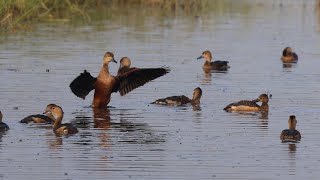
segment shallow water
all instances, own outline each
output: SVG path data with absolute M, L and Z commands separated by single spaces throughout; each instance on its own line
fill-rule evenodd
M 0 88 L 1 110 L 4 115 L 4 121 L 12 128 L 0 137 L 0 179 L 161 179 L 318 179 L 320 172 L 319 162 L 320 158 L 318 137 L 320 94 L 319 75 L 320 19 L 314 1 L 249 1 L 250 4 L 229 2 L 227 6 L 217 10 L 194 15 L 156 18 L 151 16 L 117 16 L 110 20 L 95 22 L 90 25 L 61 25 L 41 24 L 36 31 L 2 36 L 0 42 L 0 79 L 3 84 Z M 135 67 L 155 67 L 168 66 L 172 69 L 169 74 L 139 88 L 122 97 L 113 93 L 109 108 L 94 111 L 90 106 L 93 96 L 91 92 L 84 101 L 75 97 L 67 86 L 81 72 L 86 69 L 96 76 L 100 69 L 102 57 L 106 51 L 113 51 L 117 61 L 123 56 L 131 57 Z M 67 137 L 56 137 L 48 125 L 39 126 L 19 124 L 18 121 L 30 114 L 42 113 L 47 103 L 56 103 L 65 110 L 64 122 L 72 122 L 78 125 L 80 133 Z M 255 99 L 261 93 L 272 94 L 269 115 L 250 113 L 227 113 L 222 110 L 228 103 L 244 99 Z M 177 107 L 166 107 L 148 104 L 156 99 L 181 94 L 191 97 L 193 89 L 198 86 L 202 88 L 203 95 L 200 109 L 191 106 Z M 195 59 L 206 49 L 213 51 L 214 59 L 227 59 L 231 67 L 227 73 L 204 74 L 201 67 L 203 62 Z M 296 115 L 298 122 L 298 129 L 302 135 L 302 143 L 292 144 L 281 143 L 279 139 L 280 132 L 287 127 L 287 120 L 290 114 Z M 282 49 L 287 46 L 292 46 L 300 57 L 298 63 L 290 67 L 284 66 L 280 60 Z M 115 74 L 119 64 L 110 64 L 110 71 Z

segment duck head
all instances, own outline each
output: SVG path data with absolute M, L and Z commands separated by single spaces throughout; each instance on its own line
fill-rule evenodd
M 286 47 L 283 51 L 283 56 L 291 56 L 293 53 L 292 48 L 290 47 Z
M 120 63 L 120 67 L 128 67 L 128 69 L 131 65 L 131 60 L 127 57 L 123 57 L 122 59 L 121 57 Z
M 252 101 L 257 102 L 268 103 L 269 99 L 267 94 L 262 94 L 255 100 Z
M 192 100 L 195 101 L 197 101 L 197 103 L 200 103 L 200 99 L 202 95 L 202 89 L 199 87 L 198 87 L 194 89 L 193 92 L 193 96 Z
M 53 104 L 48 104 L 45 110 L 44 114 L 46 114 L 48 116 L 54 117 L 55 121 L 60 121 L 61 123 L 63 116 L 64 113 L 61 107 L 57 105 Z
M 197 58 L 197 60 L 201 59 L 205 59 L 205 61 L 210 62 L 211 62 L 212 56 L 211 52 L 208 50 L 207 50 L 203 52 L 202 55 Z
M 294 129 L 292 130 L 296 129 L 296 127 L 297 121 L 295 116 L 293 115 L 292 115 L 289 117 L 288 124 L 289 129 Z
M 103 64 L 106 65 L 110 63 L 108 62 L 113 62 L 117 63 L 117 61 L 115 61 L 113 53 L 109 52 L 106 52 L 103 58 Z

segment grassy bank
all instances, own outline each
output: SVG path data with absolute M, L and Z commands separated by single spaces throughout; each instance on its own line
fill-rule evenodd
M 108 8 L 115 9 L 123 7 L 134 7 L 143 9 L 148 8 L 157 8 L 169 13 L 177 11 L 186 12 L 191 12 L 192 10 L 205 8 L 210 0 L 0 0 L 0 30 L 15 30 L 20 29 L 24 30 L 32 28 L 29 22 L 46 21 L 58 21 L 64 22 L 71 21 L 74 19 L 82 19 L 85 21 L 90 22 L 91 18 L 88 12 L 93 11 L 97 8 Z
M 80 16 L 87 20 L 91 20 L 90 19 L 86 12 L 86 9 L 91 6 L 90 1 L 70 0 L 0 0 L 0 25 L 2 30 L 4 29 L 8 30 L 17 29 L 21 29 L 29 28 L 26 22 L 33 21 L 48 21 L 52 20 L 63 21 L 68 21 L 76 16 Z

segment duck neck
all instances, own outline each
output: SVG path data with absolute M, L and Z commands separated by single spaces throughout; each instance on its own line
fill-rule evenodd
M 61 115 L 57 117 L 56 116 L 55 121 L 53 126 L 53 130 L 54 130 L 58 129 L 61 125 L 62 119 L 63 119 L 63 115 Z
M 101 71 L 102 73 L 106 73 L 109 74 L 109 72 L 108 63 L 104 63 L 106 64 L 103 64 Z
M 193 105 L 200 104 L 200 98 L 194 98 L 193 100 L 192 98 L 192 103 Z
M 264 111 L 268 111 L 269 109 L 268 103 L 266 102 L 262 102 L 262 106 L 261 104 L 260 109 Z
M 289 130 L 293 131 L 293 130 L 297 129 L 296 128 L 295 124 L 291 123 L 289 123 Z

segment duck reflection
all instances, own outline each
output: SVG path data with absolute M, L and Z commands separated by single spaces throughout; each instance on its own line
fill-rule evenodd
M 297 66 L 295 65 L 298 63 L 283 63 L 283 69 L 288 70 Z
M 55 134 L 53 133 L 48 133 L 47 135 L 48 137 L 52 137 L 53 138 L 48 139 L 47 142 L 49 146 L 49 149 L 56 150 L 61 149 L 61 147 L 63 144 L 63 137 L 61 136 L 52 136 Z
M 93 114 L 94 124 L 94 128 L 105 129 L 105 130 L 110 128 L 111 123 L 110 122 L 110 110 L 107 108 L 93 108 Z
M 93 114 L 94 124 L 94 128 L 97 128 L 102 130 L 97 137 L 100 139 L 99 146 L 103 149 L 108 150 L 110 146 L 109 140 L 110 138 L 110 136 L 107 130 L 109 130 L 111 126 L 110 109 L 106 107 L 107 108 L 93 108 Z
M 152 144 L 165 142 L 164 135 L 161 135 L 157 133 L 146 123 L 142 123 L 132 122 L 136 119 L 138 122 L 138 119 L 142 119 L 142 117 L 137 117 L 137 115 L 136 114 L 132 114 L 127 110 L 122 109 L 119 114 L 120 116 L 120 123 L 113 123 L 112 126 L 113 129 L 118 129 L 121 133 L 125 133 L 125 135 L 118 137 L 120 138 L 118 142 L 124 143 L 135 144 Z
M 295 175 L 296 173 L 296 150 L 297 148 L 295 143 L 289 143 L 288 146 L 288 153 L 289 159 L 288 163 L 289 167 L 289 171 L 290 175 Z
M 224 75 L 222 74 L 226 74 L 229 72 L 227 71 L 220 71 L 208 69 L 203 69 L 204 74 L 203 75 L 201 83 L 204 85 L 206 84 L 209 85 L 207 84 L 211 85 L 212 83 L 212 77 L 214 74 L 214 78 L 218 78 L 222 76 Z

